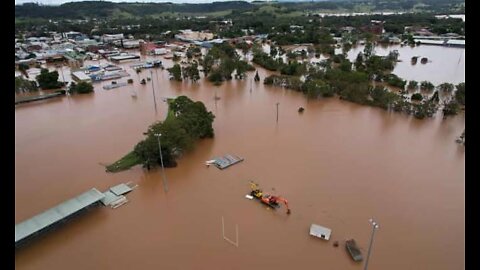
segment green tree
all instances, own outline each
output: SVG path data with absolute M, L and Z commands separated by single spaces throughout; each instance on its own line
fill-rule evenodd
M 90 93 L 94 91 L 94 88 L 92 84 L 87 82 L 81 81 L 77 84 L 72 83 L 70 87 L 70 91 L 73 93 L 77 93 L 82 94 Z
M 200 75 L 198 70 L 198 66 L 197 62 L 194 62 L 189 65 L 183 68 L 182 69 L 182 73 L 184 77 L 189 79 L 193 82 L 195 82 L 199 80 L 200 79 Z
M 418 82 L 414 80 L 410 80 L 412 81 L 409 81 L 407 88 L 410 90 L 416 89 L 418 86 Z
M 442 111 L 443 111 L 444 116 L 454 115 L 458 114 L 460 107 L 458 103 L 455 99 L 452 99 L 451 101 L 447 103 L 447 102 L 444 103 L 444 107 Z
M 20 93 L 29 92 L 38 91 L 38 88 L 35 82 L 24 79 L 20 77 L 16 77 L 15 80 L 15 91 L 16 93 Z
M 211 54 L 207 54 L 203 59 L 201 62 L 202 68 L 203 66 L 203 71 L 205 76 L 208 76 L 213 66 L 215 60 Z
M 169 109 L 171 112 L 165 121 L 155 123 L 149 127 L 146 133 L 146 138 L 138 143 L 134 148 L 134 152 L 144 166 L 148 168 L 160 164 L 160 153 L 158 147 L 158 142 L 155 134 L 161 133 L 161 151 L 165 167 L 172 167 L 177 165 L 175 159 L 183 153 L 193 149 L 195 139 L 210 138 L 214 136 L 213 125 L 214 115 L 206 110 L 206 108 L 202 102 L 194 102 L 185 96 L 181 96 L 173 100 L 169 100 Z
M 58 88 L 62 86 L 62 83 L 58 82 L 59 73 L 56 71 L 49 72 L 47 69 L 42 69 L 40 74 L 36 77 L 36 79 L 39 84 L 40 88 L 45 89 L 54 89 Z
M 272 45 L 270 49 L 270 55 L 271 57 L 275 57 L 278 53 L 278 51 L 275 46 Z
M 394 93 L 389 92 L 388 90 L 383 87 L 373 87 L 370 92 L 370 96 L 372 99 L 371 105 L 379 107 L 380 107 L 384 109 L 390 108 L 388 107 L 392 105 L 399 99 L 399 96 Z
M 421 101 L 423 98 L 423 97 L 420 93 L 416 93 L 411 96 L 411 100 Z
M 320 96 L 326 97 L 330 97 L 334 95 L 334 92 L 332 88 L 324 81 L 317 79 L 313 79 L 315 80 L 307 80 L 301 87 L 302 92 L 309 98 L 317 98 Z
M 182 73 L 181 66 L 178 64 L 176 64 L 172 67 L 167 69 L 170 75 L 170 79 L 172 79 L 178 81 L 182 81 Z
M 306 71 L 306 66 L 303 64 L 299 63 L 296 61 L 292 61 L 285 65 L 284 65 L 280 68 L 281 74 L 286 75 L 294 75 L 298 76 L 302 74 Z
M 431 102 L 438 103 L 440 101 L 439 96 L 439 92 L 437 91 L 436 90 L 430 99 Z
M 256 69 L 245 61 L 238 60 L 235 64 L 236 68 L 236 77 L 240 79 L 244 78 L 246 72 L 255 70 Z
M 371 42 L 367 42 L 364 48 L 363 53 L 363 54 L 366 59 L 370 58 L 370 56 L 374 55 L 374 44 Z
M 439 85 L 438 84 L 437 88 L 442 91 L 447 92 L 452 92 L 454 88 L 454 85 L 450 83 L 443 83 Z
M 397 76 L 398 75 L 392 74 L 387 74 L 389 75 L 385 76 L 385 80 L 389 85 L 401 88 L 403 90 L 406 84 L 406 81 Z
M 435 87 L 431 82 L 427 81 L 422 81 L 420 85 L 420 88 L 423 90 L 432 91 Z
M 258 74 L 258 72 L 257 70 L 254 78 L 254 79 L 256 82 L 260 81 L 260 78 Z
M 465 83 L 463 82 L 457 85 L 456 84 L 456 89 L 457 89 L 455 93 L 455 97 L 458 103 L 462 105 L 465 105 Z
M 360 71 L 365 69 L 364 62 L 364 54 L 361 52 L 359 52 L 354 63 L 356 71 Z

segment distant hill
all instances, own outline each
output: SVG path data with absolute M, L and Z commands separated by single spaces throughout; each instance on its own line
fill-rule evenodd
M 455 5 L 463 2 L 463 7 L 465 0 L 385 0 L 381 1 L 377 0 L 331 0 L 327 1 L 323 0 L 279 0 L 275 1 L 255 1 L 251 2 L 241 1 L 231 1 L 194 4 L 152 3 L 116 3 L 104 1 L 95 1 L 73 2 L 67 3 L 57 6 L 49 6 L 30 3 L 15 6 L 15 18 L 46 18 L 50 19 L 59 18 L 79 19 L 91 17 L 104 18 L 108 18 L 121 16 L 126 17 L 142 17 L 150 15 L 155 16 L 166 13 L 203 14 L 209 14 L 213 16 L 224 16 L 234 11 L 239 14 L 243 11 L 253 10 L 258 9 L 264 5 L 272 5 L 298 11 L 313 10 L 337 10 L 341 9 L 345 10 L 362 9 L 362 11 L 389 10 L 411 10 L 415 8 L 419 8 L 424 11 L 446 10 Z
M 255 8 L 255 5 L 244 1 L 235 1 L 217 2 L 201 4 L 183 4 L 161 3 L 117 3 L 102 1 L 85 1 L 83 2 L 73 2 L 67 3 L 57 6 L 47 6 L 30 3 L 15 6 L 15 17 L 28 17 L 51 18 L 72 18 L 97 17 L 108 17 L 118 13 L 127 14 L 133 16 L 141 16 L 157 14 L 165 12 L 190 13 L 209 13 L 235 9 L 240 11 Z

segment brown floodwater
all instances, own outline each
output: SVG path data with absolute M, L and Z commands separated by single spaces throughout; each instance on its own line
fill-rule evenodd
M 465 121 L 463 114 L 443 120 L 441 116 L 423 121 L 404 115 L 333 99 L 309 100 L 299 93 L 257 83 L 250 92 L 250 80 L 227 82 L 217 87 L 203 80 L 196 84 L 169 81 L 167 70 L 154 72 L 155 89 L 159 111 L 155 115 L 151 83 L 138 84 L 150 71 L 137 75 L 129 68 L 134 85 L 106 91 L 100 87 L 108 82 L 95 85 L 95 94 L 67 97 L 20 105 L 15 108 L 15 219 L 17 223 L 94 187 L 102 191 L 116 184 L 131 180 L 140 186 L 128 195 L 129 203 L 115 210 L 104 207 L 90 211 L 16 251 L 15 261 L 17 269 L 310 269 L 363 269 L 363 264 L 354 263 L 345 250 L 344 239 L 354 238 L 365 256 L 371 231 L 368 219 L 374 216 L 381 225 L 376 234 L 369 265 L 371 269 L 464 269 L 465 239 L 465 150 L 454 141 L 464 131 Z M 205 104 L 216 116 L 214 124 L 215 138 L 200 141 L 192 151 L 179 160 L 178 167 L 166 170 L 170 192 L 164 194 L 160 170 L 145 171 L 138 166 L 122 173 L 108 174 L 102 164 L 114 161 L 131 150 L 152 122 L 164 118 L 167 108 L 161 97 L 186 95 Z M 257 202 L 245 199 L 252 179 L 265 190 L 288 198 L 293 213 L 287 217 L 284 207 L 273 212 Z M 246 160 L 223 171 L 203 165 L 206 160 L 228 153 L 243 156 Z M 311 223 L 331 228 L 332 234 L 329 242 L 308 236 Z M 235 223 L 239 230 L 239 248 L 222 239 L 222 215 L 225 220 L 225 234 L 235 240 Z M 279 101 L 279 122 L 276 124 L 276 105 Z M 301 105 L 306 109 L 302 115 L 296 111 Z M 259 73 L 262 79 L 268 73 L 260 68 Z M 340 247 L 333 247 L 333 241 L 340 241 Z M 133 90 L 137 92 L 137 99 L 130 97 Z M 221 99 L 214 102 L 215 93 Z M 425 65 L 433 68 L 435 62 Z
M 422 45 L 413 47 L 396 45 L 392 46 L 383 46 L 377 45 L 374 50 L 376 55 L 386 56 L 390 51 L 397 50 L 399 53 L 399 61 L 392 72 L 405 80 L 415 80 L 419 82 L 426 80 L 432 82 L 435 86 L 445 82 L 457 84 L 465 81 L 465 48 L 448 47 L 431 45 Z M 353 48 L 347 53 L 350 61 L 354 62 L 359 52 L 363 52 L 365 46 L 358 46 Z M 411 58 L 416 55 L 420 58 L 426 57 L 429 61 L 425 64 L 421 64 L 420 60 L 414 65 L 411 64 Z M 340 48 L 336 53 L 342 53 Z

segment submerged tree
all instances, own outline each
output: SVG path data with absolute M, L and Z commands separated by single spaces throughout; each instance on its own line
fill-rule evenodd
M 420 88 L 423 90 L 432 91 L 435 87 L 431 82 L 427 81 L 422 81 L 420 85 Z
M 176 64 L 172 67 L 167 69 L 170 74 L 170 79 L 172 79 L 178 81 L 182 81 L 182 73 L 181 66 L 178 64 Z
M 260 82 L 260 78 L 257 70 L 254 78 L 254 81 L 258 82 L 259 80 Z
M 92 84 L 87 82 L 82 81 L 77 84 L 76 85 L 73 81 L 69 89 L 71 93 L 76 93 L 83 94 L 90 93 L 94 91 L 94 88 Z
M 34 81 L 27 80 L 20 77 L 16 77 L 15 80 L 15 91 L 16 93 L 20 93 L 29 92 L 38 91 L 38 88 L 36 82 Z
M 59 75 L 57 71 L 56 70 L 49 73 L 48 69 L 41 69 L 41 72 L 36 78 L 39 84 L 40 88 L 45 89 L 54 89 L 59 88 L 64 84 L 60 82 L 58 80 Z
M 464 105 L 465 105 L 465 84 L 464 82 L 457 85 L 456 84 L 456 89 L 457 89 L 455 93 L 455 97 L 459 104 Z
M 155 134 L 162 133 L 162 139 L 161 148 L 164 165 L 168 167 L 176 166 L 175 158 L 184 152 L 192 149 L 195 140 L 203 138 L 210 138 L 214 136 L 212 124 L 214 119 L 214 115 L 206 110 L 206 108 L 202 102 L 194 102 L 185 96 L 181 96 L 169 102 L 170 109 L 173 113 L 165 121 L 156 123 L 150 126 L 146 133 L 147 138 L 138 143 L 134 148 L 134 152 L 138 157 L 143 165 L 146 167 L 154 166 L 160 163 L 160 158 L 157 140 Z
M 455 99 L 452 99 L 451 101 L 447 103 L 447 102 L 444 103 L 444 107 L 442 111 L 443 111 L 444 117 L 451 115 L 457 115 L 460 108 L 460 107 L 458 103 Z
M 183 68 L 182 67 L 182 72 L 184 79 L 189 79 L 193 82 L 195 82 L 199 80 L 200 79 L 200 75 L 198 69 L 198 65 L 196 61 L 194 61 L 194 62 L 187 66 Z
M 409 82 L 407 86 L 407 89 L 412 90 L 416 89 L 418 86 L 418 82 L 414 80 L 413 80 L 409 81 Z

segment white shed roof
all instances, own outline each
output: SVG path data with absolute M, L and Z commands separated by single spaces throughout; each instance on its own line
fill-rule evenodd
M 331 229 L 325 227 L 319 226 L 321 225 L 312 224 L 310 228 L 310 235 L 318 237 L 322 239 L 329 240 L 331 233 Z

